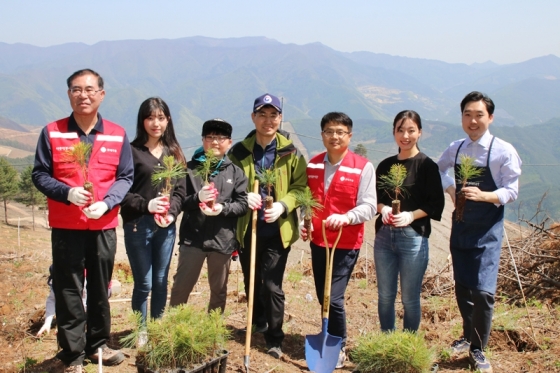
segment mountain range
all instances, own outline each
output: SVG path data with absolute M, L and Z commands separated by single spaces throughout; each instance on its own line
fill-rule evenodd
M 234 138 L 241 138 L 253 127 L 249 116 L 254 98 L 268 91 L 283 99 L 284 117 L 310 154 L 320 151 L 319 120 L 328 111 L 344 111 L 355 121 L 353 143 L 363 142 L 373 163 L 396 151 L 391 133 L 391 120 L 402 109 L 415 109 L 422 116 L 425 128 L 421 148 L 430 156 L 437 157 L 452 140 L 461 137 L 459 102 L 465 94 L 473 90 L 483 91 L 492 97 L 497 106 L 492 132 L 515 144 L 525 163 L 557 165 L 524 167 L 522 186 L 530 195 L 519 194 L 523 203 L 533 207 L 546 190 L 549 194 L 547 206 L 554 209 L 553 215 L 560 214 L 557 172 L 560 156 L 553 133 L 560 133 L 560 57 L 549 55 L 514 64 L 500 65 L 491 62 L 470 65 L 366 52 L 342 53 L 319 43 L 303 45 L 285 44 L 263 37 L 216 39 L 204 37 L 190 37 L 177 39 L 104 41 L 93 45 L 72 43 L 49 47 L 0 43 L 0 125 L 39 126 L 70 114 L 65 79 L 74 71 L 88 66 L 104 76 L 106 96 L 100 110 L 103 116 L 125 126 L 130 138 L 134 137 L 138 107 L 143 100 L 151 96 L 160 96 L 169 104 L 180 141 L 188 149 L 199 144 L 201 124 L 207 119 L 222 117 L 234 125 Z

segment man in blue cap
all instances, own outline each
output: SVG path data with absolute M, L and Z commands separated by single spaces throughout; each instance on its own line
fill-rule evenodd
M 282 329 L 284 314 L 284 293 L 282 289 L 282 281 L 291 245 L 299 238 L 296 196 L 296 191 L 303 191 L 307 185 L 306 164 L 304 158 L 285 132 L 279 129 L 282 118 L 282 106 L 278 98 L 267 93 L 255 99 L 251 116 L 255 129 L 242 141 L 234 145 L 229 154 L 233 163 L 243 169 L 248 178 L 248 203 L 250 210 L 238 219 L 237 236 L 241 245 L 239 255 L 244 276 L 245 290 L 249 289 L 250 254 L 252 229 L 250 225 L 252 210 L 258 210 L 257 232 L 253 318 L 254 332 L 264 332 L 268 354 L 279 359 L 282 355 L 281 345 L 285 335 Z M 278 178 L 271 194 L 275 198 L 272 208 L 265 209 L 261 201 L 268 195 L 267 188 L 260 184 L 260 193 L 252 193 L 253 185 L 258 176 L 267 170 L 273 170 Z

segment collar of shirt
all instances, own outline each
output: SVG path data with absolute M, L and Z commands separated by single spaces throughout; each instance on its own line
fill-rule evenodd
M 78 125 L 72 113 L 69 118 L 68 125 L 68 132 L 76 132 L 81 136 L 79 137 L 85 136 L 85 134 Z M 103 123 L 101 115 L 98 112 L 97 116 L 98 120 L 94 127 L 90 133 L 91 135 L 95 130 L 96 134 L 98 132 L 103 133 Z
M 488 149 L 490 145 L 493 136 L 491 135 L 489 130 L 487 130 L 478 140 L 474 141 L 472 141 L 468 136 L 465 140 L 465 146 L 470 147 L 474 146 L 479 145 L 486 149 Z
M 342 162 L 344 158 L 343 158 L 338 162 L 335 164 L 331 164 L 329 160 L 328 159 L 328 153 L 325 153 L 324 159 L 323 161 L 329 165 L 333 167 L 335 167 L 340 166 L 340 165 Z

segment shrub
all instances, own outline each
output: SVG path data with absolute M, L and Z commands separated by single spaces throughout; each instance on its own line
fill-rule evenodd
M 427 347 L 422 334 L 407 332 L 396 331 L 389 333 L 369 333 L 360 337 L 357 342 L 357 346 L 351 351 L 350 356 L 352 360 L 356 363 L 358 370 L 362 373 L 385 373 L 389 372 L 400 373 L 421 373 L 430 372 L 435 358 L 435 354 L 434 350 Z
M 230 334 L 226 327 L 226 322 L 219 311 L 213 311 L 208 313 L 204 310 L 198 310 L 188 305 L 182 305 L 166 310 L 162 318 L 154 320 L 149 319 L 145 328 L 140 324 L 141 316 L 135 314 L 139 327 L 128 336 L 120 340 L 124 345 L 130 347 L 135 345 L 140 333 L 145 330 L 148 336 L 148 344 L 138 348 L 137 362 L 151 369 L 170 368 L 189 368 L 198 365 L 215 356 L 222 351 Z

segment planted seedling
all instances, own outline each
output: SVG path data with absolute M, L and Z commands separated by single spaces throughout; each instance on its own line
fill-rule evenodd
M 77 168 L 82 175 L 84 181 L 83 188 L 90 193 L 92 197 L 88 204 L 86 204 L 86 207 L 95 202 L 94 186 L 92 182 L 88 179 L 88 160 L 90 156 L 92 148 L 92 144 L 86 143 L 80 141 L 71 148 L 65 151 L 62 156 L 62 161 L 65 163 L 73 163 L 77 165 Z M 76 172 L 74 170 L 70 172 Z
M 184 163 L 176 160 L 173 155 L 163 156 L 163 163 L 159 166 L 155 167 L 151 177 L 152 185 L 157 188 L 158 186 L 162 185 L 161 194 L 163 196 L 167 196 L 169 202 L 170 200 L 170 196 L 174 186 L 174 181 L 178 179 L 186 176 L 187 172 Z
M 203 181 L 203 185 L 206 186 L 210 185 L 209 179 L 211 175 L 215 170 L 219 161 L 219 157 L 215 154 L 213 149 L 209 149 L 209 150 L 205 152 L 205 158 L 198 166 L 195 170 L 195 176 L 201 177 Z M 206 202 L 207 207 L 213 210 L 214 200 Z
M 308 186 L 302 191 L 297 191 L 295 195 L 296 202 L 300 207 L 302 211 L 304 222 L 304 227 L 307 233 L 307 238 L 303 240 L 311 239 L 312 230 L 311 232 L 312 219 L 315 215 L 317 210 L 322 210 L 324 206 L 318 202 L 318 200 L 314 197 L 312 192 Z
M 271 168 L 269 169 L 265 169 L 260 172 L 262 173 L 257 174 L 257 179 L 258 177 L 259 182 L 267 188 L 267 197 L 265 197 L 265 201 L 266 205 L 265 209 L 269 209 L 272 208 L 274 200 L 273 196 L 271 195 L 272 189 L 276 183 L 277 179 L 277 175 L 276 170 Z
M 397 163 L 392 165 L 388 173 L 379 177 L 379 187 L 384 190 L 392 199 L 392 214 L 395 215 L 400 213 L 400 206 L 401 202 L 399 198 L 405 196 L 406 192 L 404 184 L 407 174 L 405 166 L 401 164 Z
M 464 154 L 459 154 L 460 163 L 458 166 L 458 171 L 456 177 L 461 183 L 462 189 L 467 186 L 468 181 L 474 178 L 481 176 L 483 172 L 483 169 L 475 166 L 475 159 L 471 157 Z M 466 201 L 466 197 L 463 190 L 462 190 L 458 194 L 456 202 L 455 221 L 463 221 L 463 217 Z

